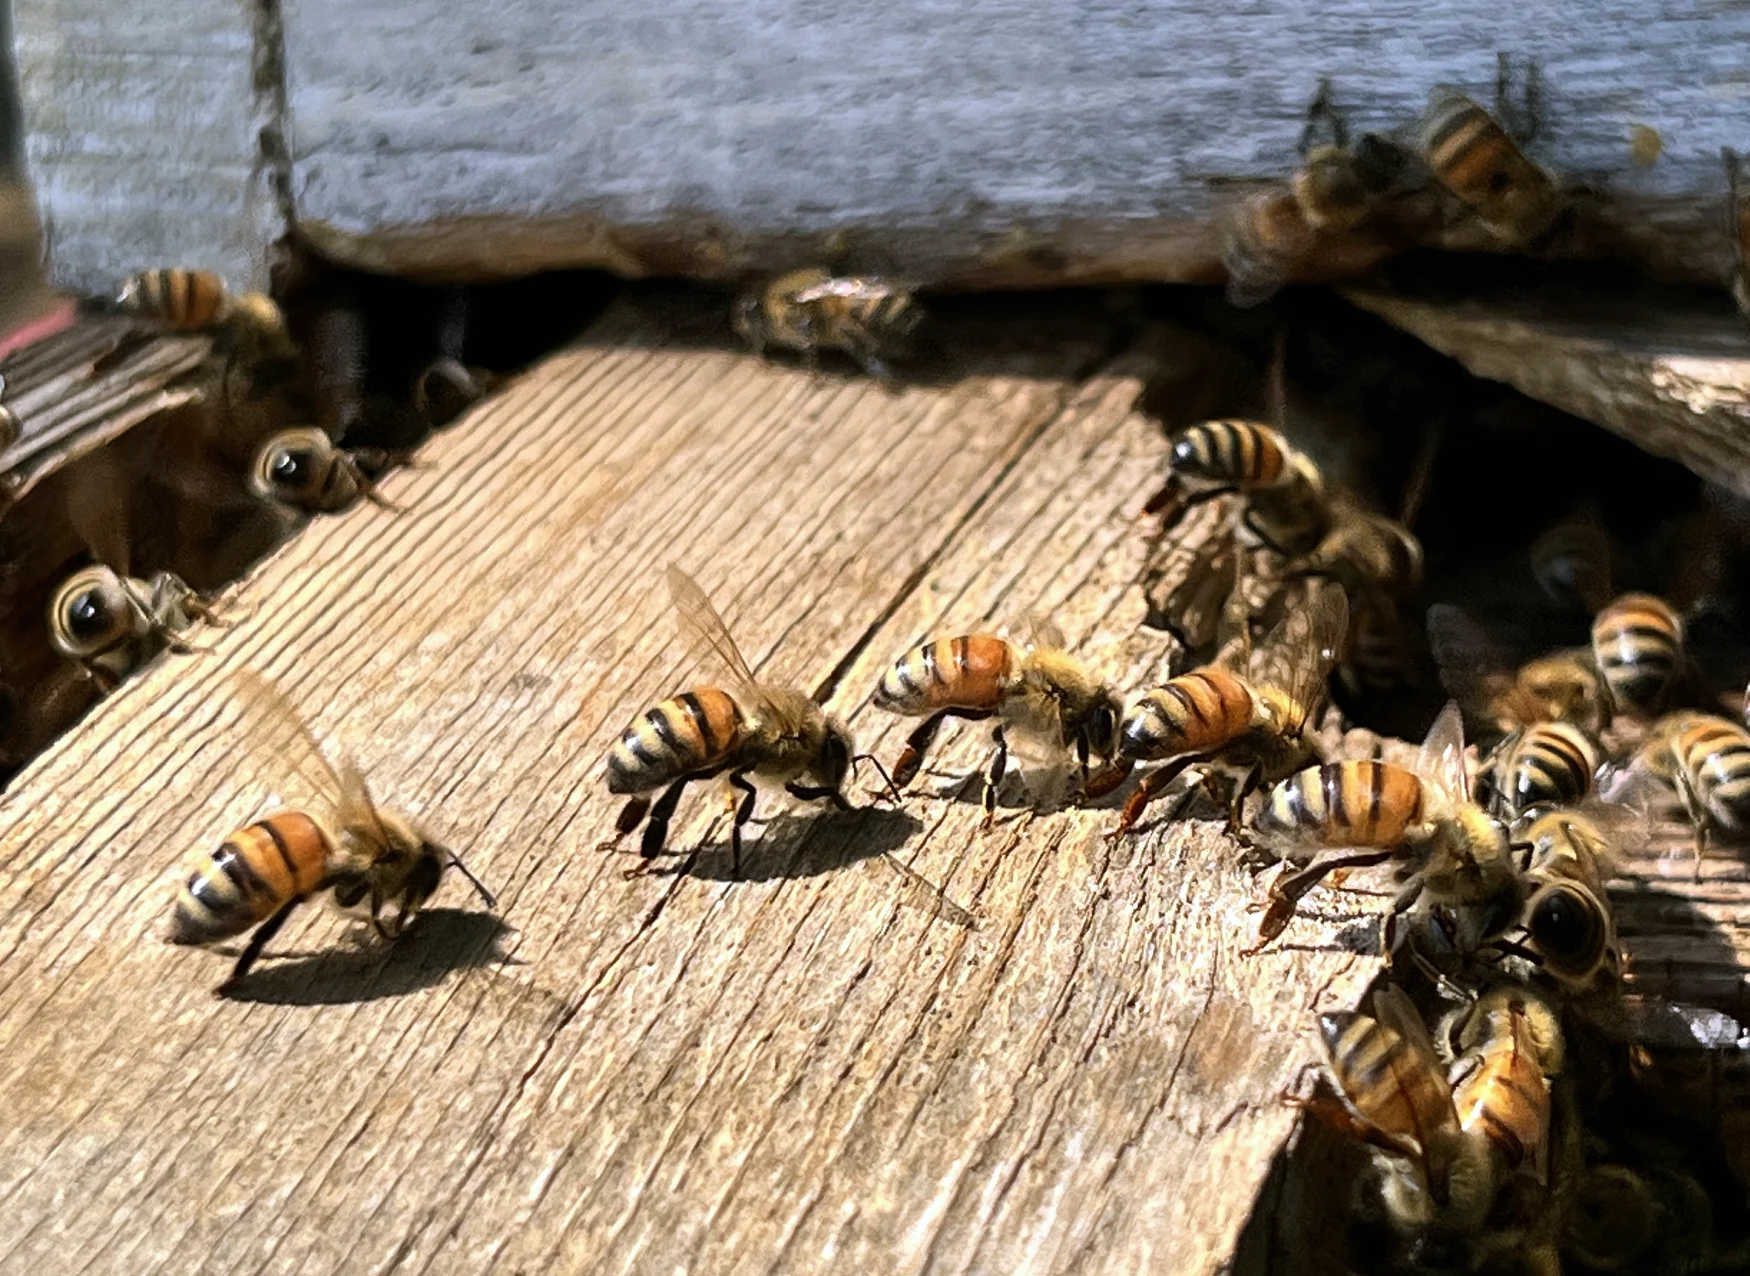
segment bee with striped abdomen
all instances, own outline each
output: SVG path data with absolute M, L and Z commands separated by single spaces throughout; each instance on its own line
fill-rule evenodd
M 730 685 L 724 688 L 703 685 L 654 705 L 632 721 L 612 747 L 605 762 L 609 793 L 629 796 L 608 847 L 644 823 L 640 854 L 647 861 L 661 853 L 678 800 L 688 784 L 725 775 L 735 794 L 731 830 L 732 871 L 739 877 L 743 827 L 752 816 L 757 780 L 783 786 L 792 796 L 805 800 L 828 800 L 839 810 L 853 809 L 843 790 L 855 755 L 851 734 L 804 691 L 762 685 L 753 675 L 724 622 L 701 588 L 676 565 L 667 569 L 669 593 L 679 626 L 695 656 L 709 659 Z
M 1479 787 L 1487 796 L 1487 804 L 1500 818 L 1513 819 L 1535 807 L 1575 805 L 1592 793 L 1595 776 L 1602 761 L 1602 750 L 1592 735 L 1571 722 L 1538 723 L 1507 735 L 1483 760 Z
M 1619 952 L 1605 883 L 1613 870 L 1614 853 L 1611 840 L 1601 823 L 1579 812 L 1559 809 L 1531 815 L 1514 826 L 1513 846 L 1528 856 L 1525 876 L 1527 897 L 1521 923 L 1537 968 L 1568 994 L 1583 994 L 1596 987 L 1601 975 L 1613 982 L 1619 972 Z
M 738 299 L 732 313 L 733 329 L 759 353 L 772 346 L 800 352 L 812 363 L 820 350 L 840 350 L 857 361 L 869 374 L 884 381 L 892 379 L 887 361 L 907 355 L 924 315 L 908 290 L 896 284 L 872 277 L 838 277 L 819 267 L 795 270 Z
M 264 716 L 250 727 L 250 747 L 284 767 L 287 773 L 312 790 L 314 809 L 280 810 L 235 832 L 215 851 L 200 857 L 177 892 L 168 937 L 175 944 L 207 945 L 254 930 L 219 994 L 236 988 L 298 905 L 326 891 L 341 908 L 367 907 L 370 924 L 384 940 L 395 939 L 436 891 L 446 868 L 454 866 L 471 882 L 490 910 L 496 901 L 454 853 L 437 844 L 402 816 L 377 805 L 362 774 L 350 760 L 332 763 L 282 694 L 258 675 L 239 677 L 245 702 Z M 388 904 L 396 907 L 394 924 L 386 924 L 382 913 Z
M 1711 834 L 1721 831 L 1738 836 L 1750 829 L 1750 731 L 1741 723 L 1717 715 L 1685 712 L 1668 715 L 1654 723 L 1627 767 L 1614 780 L 1606 797 L 1619 797 L 1633 790 L 1638 779 L 1649 779 L 1674 789 L 1695 829 L 1697 873 Z
M 1591 636 L 1594 661 L 1604 679 L 1616 708 L 1645 716 L 1662 708 L 1684 660 L 1683 623 L 1673 608 L 1661 598 L 1645 593 L 1624 594 L 1606 605 L 1594 619 Z
M 242 363 L 251 366 L 269 359 L 289 359 L 296 355 L 283 312 L 271 298 L 260 292 L 231 293 L 221 276 L 205 269 L 161 268 L 135 274 L 123 282 L 115 299 L 118 310 L 161 324 L 172 332 L 216 332 L 220 343 Z
M 1089 759 L 1096 756 L 1109 765 L 1117 753 L 1121 701 L 1112 686 L 1064 648 L 1064 636 L 1052 625 L 1039 625 L 1034 642 L 1024 646 L 988 633 L 933 640 L 902 655 L 884 674 L 874 696 L 875 706 L 891 713 L 925 719 L 909 736 L 892 772 L 895 783 L 903 786 L 915 778 L 941 725 L 949 716 L 974 721 L 997 718 L 995 756 L 983 782 L 982 799 L 987 829 L 994 819 L 996 789 L 1004 777 L 1010 743 L 1035 743 L 1055 758 L 1073 749 L 1090 791 L 1103 781 L 1088 782 Z
M 1460 1053 L 1451 1078 L 1461 1130 L 1466 1139 L 1487 1149 L 1491 1168 L 1488 1196 L 1493 1199 L 1507 1179 L 1524 1170 L 1541 1175 L 1548 1146 L 1551 1105 L 1550 1082 L 1564 1070 L 1565 1044 L 1558 1013 L 1548 1002 L 1526 986 L 1511 984 L 1489 989 L 1455 1019 L 1451 1040 Z
M 1349 760 L 1307 768 L 1274 786 L 1254 826 L 1260 839 L 1283 850 L 1290 859 L 1304 859 L 1307 849 L 1347 852 L 1317 858 L 1273 882 L 1256 944 L 1245 953 L 1256 953 L 1284 931 L 1297 910 L 1298 900 L 1333 870 L 1396 861 L 1408 879 L 1386 918 L 1388 952 L 1393 919 L 1413 906 L 1448 909 L 1465 917 L 1468 951 L 1518 913 L 1524 892 L 1504 827 L 1470 799 L 1461 716 L 1455 703 L 1449 702 L 1429 731 L 1413 769 L 1374 759 Z
M 1505 734 L 1543 722 L 1566 721 L 1595 734 L 1603 729 L 1610 717 L 1610 694 L 1588 648 L 1569 649 L 1534 659 L 1515 669 L 1509 666 L 1479 624 L 1454 605 L 1439 603 L 1428 608 L 1427 632 L 1443 686 L 1467 711 Z
M 1303 766 L 1315 753 L 1304 732 L 1305 722 L 1322 698 L 1325 679 L 1340 650 L 1348 625 L 1347 603 L 1341 588 L 1323 582 L 1309 586 L 1304 604 L 1290 603 L 1282 620 L 1238 673 L 1219 663 L 1189 671 L 1141 694 L 1129 704 L 1121 720 L 1116 764 L 1111 771 L 1120 780 L 1136 763 L 1160 761 L 1166 764 L 1149 771 L 1126 804 L 1112 837 L 1120 837 L 1133 827 L 1149 803 L 1188 766 L 1213 764 L 1239 773 L 1230 808 L 1230 826 L 1237 828 L 1245 798 L 1261 783 L 1273 783 Z
M 1320 538 L 1327 528 L 1322 477 L 1315 466 L 1270 426 L 1248 420 L 1226 419 L 1201 422 L 1179 432 L 1171 442 L 1169 479 L 1144 507 L 1144 514 L 1160 514 L 1164 530 L 1176 526 L 1189 508 L 1230 492 L 1239 492 L 1248 503 L 1242 521 L 1262 542 L 1280 551 L 1285 547 L 1271 535 L 1286 530 L 1302 540 Z M 1265 520 L 1254 519 L 1254 500 L 1269 511 Z
M 1415 1006 L 1399 987 L 1387 983 L 1375 992 L 1369 1012 L 1322 1013 L 1318 1018 L 1319 1036 L 1329 1074 L 1342 1103 L 1319 1097 L 1295 1102 L 1323 1120 L 1377 1150 L 1384 1202 L 1394 1223 L 1406 1230 L 1425 1227 L 1435 1221 L 1454 1226 L 1481 1221 L 1493 1199 L 1493 1180 L 1487 1147 L 1465 1136 L 1447 1073 Z
M 1742 315 L 1750 321 L 1750 192 L 1742 185 L 1740 155 L 1728 148 L 1722 148 L 1722 161 L 1728 180 L 1728 233 L 1732 244 L 1734 265 L 1731 278 L 1731 293 Z
M 1565 208 L 1563 198 L 1552 176 L 1527 157 L 1501 120 L 1454 87 L 1438 86 L 1432 91 L 1421 127 L 1420 152 L 1436 182 L 1458 200 L 1487 232 L 1501 244 L 1515 249 L 1530 246 L 1548 231 Z M 1535 134 L 1538 79 L 1535 64 L 1531 64 L 1526 78 L 1527 136 Z M 1506 110 L 1509 69 L 1506 55 L 1501 56 L 1497 91 L 1498 110 Z
M 344 449 L 336 445 L 325 430 L 312 426 L 283 430 L 265 439 L 254 457 L 250 471 L 250 489 L 262 499 L 309 513 L 333 512 L 346 508 L 361 497 L 383 508 L 398 512 L 402 508 L 382 496 L 371 473 L 408 460 L 407 455 L 378 449 Z

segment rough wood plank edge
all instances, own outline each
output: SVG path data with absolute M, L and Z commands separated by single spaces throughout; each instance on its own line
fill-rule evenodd
M 1526 394 L 1613 431 L 1651 453 L 1677 461 L 1699 475 L 1743 496 L 1750 496 L 1750 329 L 1724 305 L 1705 309 L 1558 292 L 1535 298 L 1436 301 L 1349 288 L 1343 296 L 1462 363 L 1473 374 L 1507 383 Z
M 101 448 L 145 420 L 200 399 L 201 389 L 189 380 L 202 366 L 211 351 L 211 339 L 203 335 L 143 335 L 126 319 L 91 316 L 0 364 L 6 387 L 5 403 L 20 418 L 21 432 L 17 441 L 0 453 L 0 485 L 11 500 L 20 499 L 45 478 L 73 460 Z M 119 355 L 113 365 L 95 373 L 95 362 L 120 350 L 122 342 L 139 339 L 138 346 Z
M 656 581 L 671 558 L 696 571 L 768 678 L 832 685 L 834 705 L 885 755 L 900 733 L 866 704 L 884 663 L 919 635 L 1049 611 L 1084 651 L 1133 683 L 1159 674 L 1159 641 L 1140 633 L 1138 506 L 1159 465 L 1159 432 L 1130 410 L 1141 370 L 1119 363 L 1074 389 L 1063 376 L 1097 351 L 998 362 L 955 386 L 901 393 L 663 343 L 664 325 L 621 314 L 431 443 L 431 468 L 390 478 L 406 517 L 364 508 L 310 527 L 240 590 L 238 625 L 209 637 L 213 653 L 154 666 L 32 767 L 0 804 L 0 1075 L 17 1117 L 0 1131 L 0 1265 L 104 1271 L 652 1271 L 1221 1270 L 1293 1118 L 1276 1097 L 1307 1056 L 1311 1006 L 1351 1001 L 1376 965 L 1337 942 L 1347 918 L 1308 919 L 1274 955 L 1240 962 L 1254 884 L 1211 825 L 1158 826 L 1124 846 L 1103 842 L 1112 811 L 1005 817 L 980 839 L 975 805 L 923 796 L 899 812 L 836 818 L 766 806 L 744 881 L 730 883 L 713 801 L 689 801 L 675 830 L 689 873 L 622 881 L 624 859 L 591 851 L 615 813 L 598 771 L 605 744 L 641 706 L 687 680 Z M 378 789 L 431 821 L 500 892 L 507 931 L 453 887 L 397 950 L 351 949 L 335 921 L 311 916 L 288 929 L 243 1003 L 209 998 L 226 958 L 155 943 L 180 857 L 261 810 L 268 778 L 239 763 L 251 720 L 226 693 L 227 672 L 248 665 L 281 681 L 325 735 L 353 742 Z M 890 849 L 985 917 L 975 932 L 935 919 L 878 861 Z M 945 740 L 944 769 L 978 760 L 981 731 Z

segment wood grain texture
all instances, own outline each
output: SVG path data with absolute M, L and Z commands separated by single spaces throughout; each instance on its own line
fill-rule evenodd
M 162 662 L 107 702 L 0 799 L 0 1082 L 12 1098 L 0 1137 L 0 1267 L 98 1272 L 969 1271 L 1220 1271 L 1293 1119 L 1277 1096 L 1310 1051 L 1310 1008 L 1352 1001 L 1376 965 L 1333 941 L 1347 917 L 1297 923 L 1294 946 L 1245 962 L 1254 883 L 1212 825 L 1157 826 L 1124 845 L 1103 841 L 1113 810 L 1027 816 L 1009 793 L 993 833 L 978 837 L 976 803 L 919 795 L 905 809 L 836 816 L 764 802 L 742 881 L 730 881 L 718 801 L 692 796 L 658 873 L 626 882 L 627 858 L 596 851 L 616 811 L 600 780 L 604 749 L 633 713 L 691 678 L 659 588 L 663 563 L 678 560 L 713 594 L 763 677 L 821 687 L 864 739 L 890 754 L 899 729 L 867 706 L 884 663 L 923 635 L 1050 612 L 1083 651 L 1130 684 L 1158 676 L 1164 640 L 1138 633 L 1142 545 L 1133 515 L 1158 472 L 1159 431 L 1131 410 L 1143 367 L 1069 339 L 976 361 L 955 384 L 889 395 L 865 382 L 811 376 L 689 341 L 669 310 L 624 310 L 432 442 L 428 467 L 387 481 L 404 517 L 365 507 L 310 527 L 242 587 L 212 654 Z M 229 671 L 245 666 L 279 680 L 327 737 L 353 742 L 380 795 L 424 817 L 501 893 L 502 927 L 454 886 L 392 952 L 353 946 L 331 914 L 295 920 L 237 1003 L 209 996 L 229 958 L 158 943 L 180 855 L 212 845 L 285 782 L 238 764 L 252 718 L 226 691 Z M 884 865 L 890 850 L 983 918 L 976 930 L 939 919 Z M 983 732 L 946 732 L 943 768 L 979 760 Z
M 1362 290 L 1346 290 L 1349 299 L 1461 362 L 1473 374 L 1508 383 L 1522 392 L 1617 433 L 1651 453 L 1671 459 L 1742 496 L 1750 496 L 1750 335 L 1741 318 L 1724 306 L 1704 308 L 1682 302 L 1666 305 L 1622 298 L 1554 292 L 1534 298 L 1518 293 L 1507 299 L 1430 300 Z
M 105 296 L 134 271 L 164 265 L 199 265 L 218 270 L 239 290 L 266 286 L 269 248 L 284 232 L 285 224 L 263 158 L 261 130 L 275 124 L 257 93 L 256 6 L 223 0 L 196 0 L 178 7 L 172 21 L 158 6 L 120 7 L 97 0 L 19 0 L 13 6 L 27 165 L 49 228 L 55 285 L 77 293 Z

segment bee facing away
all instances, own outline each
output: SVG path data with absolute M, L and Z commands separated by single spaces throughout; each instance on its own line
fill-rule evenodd
M 1630 592 L 1617 598 L 1604 607 L 1594 619 L 1591 636 L 1594 660 L 1617 708 L 1640 714 L 1656 712 L 1664 703 L 1683 661 L 1683 623 L 1671 605 L 1654 595 Z
M 792 796 L 805 800 L 828 800 L 839 810 L 853 809 L 843 790 L 854 756 L 852 737 L 811 697 L 802 691 L 763 685 L 756 680 L 719 614 L 699 586 L 676 565 L 666 571 L 671 601 L 681 630 L 694 654 L 711 661 L 728 683 L 727 687 L 700 686 L 652 706 L 630 724 L 609 751 L 605 770 L 610 794 L 631 795 L 617 822 L 614 843 L 644 823 L 640 854 L 647 861 L 661 853 L 672 817 L 686 785 L 724 775 L 736 795 L 731 828 L 732 871 L 739 875 L 743 825 L 752 817 L 757 780 L 782 785 Z
M 1552 226 L 1564 208 L 1561 194 L 1550 175 L 1526 156 L 1501 120 L 1454 87 L 1438 86 L 1432 91 L 1421 126 L 1420 149 L 1433 178 L 1465 207 L 1476 221 L 1499 242 L 1516 249 L 1532 245 Z M 1533 63 L 1525 80 L 1526 135 L 1535 135 L 1539 79 Z M 1502 54 L 1497 85 L 1497 110 L 1506 111 L 1509 70 L 1507 58 Z
M 1299 146 L 1305 162 L 1290 180 L 1290 188 L 1307 224 L 1315 230 L 1350 229 L 1364 221 L 1406 168 L 1409 158 L 1397 145 L 1377 134 L 1365 133 L 1352 148 L 1349 143 L 1347 121 L 1332 100 L 1331 81 L 1324 78 L 1307 112 L 1307 121 Z M 1322 128 L 1327 140 L 1317 141 Z
M 1716 715 L 1686 712 L 1668 715 L 1654 723 L 1625 770 L 1612 780 L 1609 797 L 1619 797 L 1634 790 L 1637 781 L 1654 781 L 1674 789 L 1695 829 L 1697 872 L 1710 835 L 1721 830 L 1738 836 L 1750 829 L 1750 732 L 1742 723 Z
M 446 869 L 454 865 L 469 880 L 490 910 L 495 899 L 454 853 L 437 844 L 400 815 L 377 805 L 361 772 L 350 759 L 331 762 L 294 709 L 273 686 L 255 674 L 238 679 L 246 703 L 264 716 L 252 729 L 251 747 L 272 757 L 313 793 L 313 808 L 280 810 L 231 834 L 216 850 L 199 858 L 177 892 L 170 924 L 171 943 L 206 946 L 254 930 L 219 994 L 235 989 L 298 905 L 326 891 L 341 908 L 367 907 L 371 925 L 384 940 L 394 940 L 437 890 Z M 395 905 L 395 920 L 387 924 L 383 915 L 387 905 Z
M 1613 918 L 1605 887 L 1614 859 L 1611 840 L 1600 823 L 1579 812 L 1559 809 L 1532 815 L 1514 825 L 1513 846 L 1527 853 L 1527 898 L 1521 922 L 1538 969 L 1568 994 L 1582 994 L 1595 988 L 1601 976 L 1614 981 L 1620 969 Z
M 1536 723 L 1504 738 L 1483 761 L 1480 789 L 1488 795 L 1488 804 L 1498 817 L 1512 819 L 1535 807 L 1576 805 L 1591 793 L 1602 758 L 1601 748 L 1592 735 L 1571 722 Z
M 175 332 L 211 331 L 220 334 L 221 342 L 245 364 L 272 358 L 289 358 L 296 355 L 282 311 L 266 294 L 255 292 L 233 294 L 219 275 L 207 270 L 184 268 L 160 268 L 133 275 L 122 283 L 115 305 L 124 312 L 152 320 Z
M 1348 853 L 1317 858 L 1273 882 L 1256 944 L 1245 953 L 1256 953 L 1286 929 L 1303 895 L 1335 869 L 1398 862 L 1409 878 L 1386 917 L 1387 952 L 1393 919 L 1414 905 L 1451 910 L 1466 919 L 1467 950 L 1501 929 L 1504 920 L 1517 915 L 1523 890 L 1504 827 L 1470 800 L 1461 717 L 1456 704 L 1450 701 L 1432 725 L 1413 769 L 1373 759 L 1351 760 L 1307 768 L 1274 786 L 1254 826 L 1260 839 L 1300 858 L 1309 845 L 1316 851 L 1349 848 Z
M 1116 754 L 1121 703 L 1112 686 L 1064 648 L 1064 636 L 1052 625 L 1040 624 L 1033 644 L 1022 646 L 991 634 L 975 634 L 933 640 L 904 654 L 884 674 L 873 698 L 878 709 L 925 720 L 911 732 L 893 770 L 894 783 L 904 786 L 916 776 L 943 722 L 950 716 L 976 722 L 996 716 L 995 755 L 982 787 L 985 828 L 994 821 L 996 791 L 1006 771 L 1010 735 L 1043 746 L 1053 757 L 1074 749 L 1085 785 L 1091 756 L 1109 764 Z
M 1750 321 L 1750 194 L 1741 183 L 1741 157 L 1732 149 L 1722 149 L 1722 160 L 1728 179 L 1728 231 L 1733 246 L 1734 266 L 1731 281 L 1732 295 L 1741 313 Z
M 373 449 L 341 449 L 322 428 L 312 426 L 288 429 L 273 434 L 260 445 L 250 467 L 250 490 L 266 501 L 312 513 L 332 512 L 344 509 L 362 497 L 383 508 L 398 512 L 402 508 L 382 496 L 366 467 L 376 470 L 408 460 L 405 454 Z
M 1114 780 L 1094 789 L 1112 788 L 1138 762 L 1163 761 L 1167 764 L 1148 772 L 1125 806 L 1113 836 L 1120 837 L 1134 826 L 1149 802 L 1188 766 L 1214 763 L 1240 772 L 1230 807 L 1230 826 L 1237 828 L 1244 800 L 1260 783 L 1273 783 L 1305 765 L 1314 752 L 1304 733 L 1305 722 L 1322 698 L 1324 681 L 1339 653 L 1348 625 L 1347 603 L 1341 588 L 1322 582 L 1309 586 L 1304 604 L 1290 604 L 1286 614 L 1239 674 L 1219 663 L 1189 671 L 1143 693 L 1128 706 L 1121 720 Z
M 892 379 L 888 360 L 906 356 L 923 316 L 908 290 L 890 282 L 868 277 L 838 277 L 821 268 L 799 269 L 774 279 L 757 292 L 739 298 L 732 313 L 733 329 L 759 353 L 772 346 L 797 351 L 812 362 L 820 350 L 837 349 L 849 355 L 873 376 L 884 381 Z

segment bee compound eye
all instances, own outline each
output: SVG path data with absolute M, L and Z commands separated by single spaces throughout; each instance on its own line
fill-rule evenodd
M 63 612 L 63 620 L 67 633 L 76 640 L 86 642 L 100 638 L 106 634 L 114 623 L 114 614 L 109 602 L 100 589 L 93 587 L 78 591 L 68 599 Z
M 1539 950 L 1556 966 L 1583 962 L 1598 944 L 1599 930 L 1594 913 L 1583 901 L 1567 890 L 1553 890 L 1536 903 L 1533 909 L 1529 928 Z
M 283 448 L 276 453 L 269 465 L 269 474 L 277 485 L 290 489 L 298 489 L 307 485 L 315 467 L 315 457 L 313 452 L 306 448 Z

